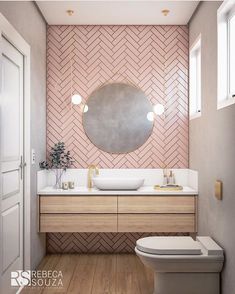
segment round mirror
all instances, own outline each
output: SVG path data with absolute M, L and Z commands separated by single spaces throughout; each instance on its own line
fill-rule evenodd
M 135 150 L 145 143 L 151 134 L 153 126 L 153 121 L 149 119 L 149 113 L 153 111 L 152 106 L 143 91 L 131 85 L 122 83 L 111 83 L 103 86 L 94 91 L 90 96 L 87 102 L 88 111 L 83 113 L 83 125 L 86 133 L 92 143 L 102 150 L 111 153 L 127 153 Z

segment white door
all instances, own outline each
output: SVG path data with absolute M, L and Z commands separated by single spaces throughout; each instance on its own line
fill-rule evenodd
M 23 109 L 24 93 L 23 82 L 24 59 L 23 55 L 3 37 L 1 37 L 1 53 L 0 103 L 0 186 L 0 205 L 1 213 L 0 242 L 1 258 L 0 262 L 1 278 L 1 288 L 0 293 L 8 294 L 17 292 L 17 288 L 11 286 L 10 279 L 11 275 L 11 271 L 23 270 L 23 175 Z

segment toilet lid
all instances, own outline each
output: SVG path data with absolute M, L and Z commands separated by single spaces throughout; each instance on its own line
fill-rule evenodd
M 198 255 L 202 254 L 201 249 L 200 243 L 198 241 L 194 241 L 191 237 L 158 237 L 152 236 L 154 237 L 148 237 L 137 240 L 136 245 L 137 249 L 146 253 L 164 255 Z

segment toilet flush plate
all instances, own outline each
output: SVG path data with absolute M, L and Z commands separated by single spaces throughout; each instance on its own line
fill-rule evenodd
M 218 200 L 222 200 L 222 181 L 218 180 L 216 180 L 215 185 L 215 196 Z

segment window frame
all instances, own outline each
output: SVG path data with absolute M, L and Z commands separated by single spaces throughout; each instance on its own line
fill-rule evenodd
M 201 38 L 201 34 L 199 34 L 191 46 L 189 50 L 189 116 L 190 120 L 200 117 L 202 113 L 202 90 L 201 86 L 202 80 L 201 59 L 202 54 L 201 53 L 201 49 L 202 43 Z M 195 67 L 195 76 L 196 78 L 194 90 L 196 90 L 196 93 L 194 98 L 191 92 L 192 90 L 191 84 L 192 82 L 191 78 L 192 66 L 192 59 L 195 58 L 196 65 L 194 65 Z M 195 105 L 195 109 L 193 112 L 191 111 L 192 103 L 192 99 L 195 99 L 194 103 Z
M 235 95 L 235 91 L 234 93 L 232 93 L 231 88 L 231 58 L 231 41 L 230 37 L 231 29 L 231 19 L 235 17 L 235 5 L 234 8 L 228 13 L 227 17 L 228 35 L 228 95 L 229 99 L 234 98 L 233 95 Z M 235 32 L 235 27 L 234 29 L 234 34 Z
M 234 93 L 230 93 L 230 85 L 231 81 L 230 76 L 231 73 L 230 70 L 230 22 L 231 18 L 235 16 L 235 0 L 227 0 L 222 3 L 217 12 L 217 47 L 218 51 L 217 64 L 217 108 L 218 110 L 231 105 L 235 103 L 235 97 L 233 97 Z

